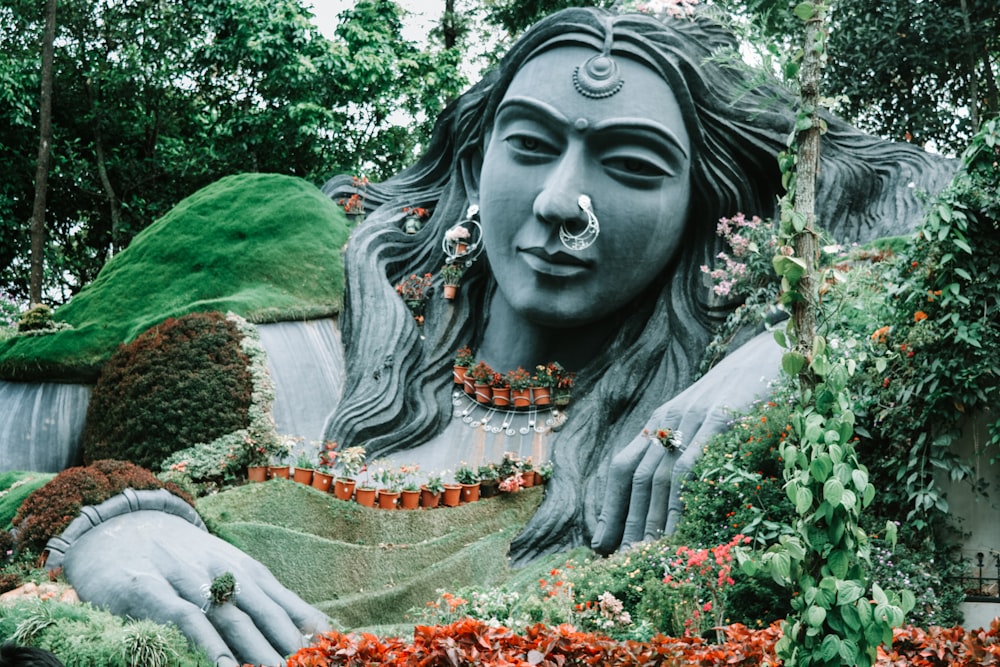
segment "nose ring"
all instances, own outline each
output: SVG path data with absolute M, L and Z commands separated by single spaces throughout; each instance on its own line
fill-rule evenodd
M 566 226 L 566 222 L 562 223 L 559 229 L 559 237 L 562 244 L 569 249 L 575 251 L 583 250 L 591 246 L 596 240 L 600 232 L 599 222 L 593 211 L 590 197 L 585 194 L 581 194 L 578 199 L 578 205 L 587 217 L 587 225 L 579 234 L 573 234 Z

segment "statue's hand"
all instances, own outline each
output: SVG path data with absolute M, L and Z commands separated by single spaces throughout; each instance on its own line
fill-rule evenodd
M 63 564 L 65 576 L 83 600 L 108 609 L 115 614 L 175 624 L 194 644 L 204 649 L 216 665 L 230 667 L 242 664 L 285 665 L 284 657 L 304 646 L 305 636 L 328 629 L 326 617 L 277 582 L 273 575 L 260 563 L 220 539 L 177 516 L 163 512 L 145 510 L 114 517 L 88 531 L 67 551 Z M 239 587 L 231 601 L 220 605 L 210 604 L 203 587 L 225 572 L 232 572 Z
M 733 410 L 745 409 L 756 398 L 766 394 L 767 383 L 777 376 L 780 369 L 781 350 L 770 333 L 762 333 L 736 350 L 691 386 L 654 411 L 644 430 L 612 459 L 604 502 L 592 543 L 594 550 L 607 554 L 622 546 L 672 533 L 676 527 L 683 509 L 681 498 L 682 482 L 690 472 L 708 439 L 723 430 Z M 661 428 L 680 433 L 681 447 L 671 451 L 652 437 Z

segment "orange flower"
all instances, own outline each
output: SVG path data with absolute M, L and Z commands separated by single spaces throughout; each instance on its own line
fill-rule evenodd
M 890 326 L 886 325 L 878 329 L 871 335 L 871 339 L 876 342 L 884 343 L 887 336 L 890 330 Z
M 914 322 L 919 322 L 928 318 L 928 316 L 923 310 L 918 310 L 914 315 Z

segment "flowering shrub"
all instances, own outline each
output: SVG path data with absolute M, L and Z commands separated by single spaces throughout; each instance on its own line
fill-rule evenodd
M 18 321 L 20 317 L 20 308 L 13 298 L 5 292 L 0 291 L 0 340 L 16 333 Z

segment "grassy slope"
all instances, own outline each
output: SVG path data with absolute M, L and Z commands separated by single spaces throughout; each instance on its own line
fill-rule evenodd
M 95 280 L 55 313 L 55 319 L 73 324 L 74 329 L 39 337 L 17 337 L 0 342 L 0 376 L 4 379 L 94 381 L 100 368 L 118 344 L 129 341 L 167 317 L 208 310 L 233 311 L 257 322 L 312 318 L 336 314 L 342 305 L 343 275 L 340 251 L 347 239 L 347 223 L 341 209 L 308 182 L 292 177 L 267 174 L 247 174 L 224 178 L 187 198 L 136 237 L 128 248 L 108 262 Z
M 508 568 L 507 555 L 509 543 L 533 514 L 541 500 L 543 489 L 535 488 L 454 508 L 412 511 L 367 509 L 293 482 L 274 480 L 266 483 L 247 485 L 198 500 L 198 510 L 214 532 L 267 565 L 280 581 L 349 629 L 404 624 L 406 610 L 437 598 L 436 589 L 455 590 L 464 586 L 494 586 L 524 575 Z M 538 563 L 536 568 L 550 569 L 547 563 Z

